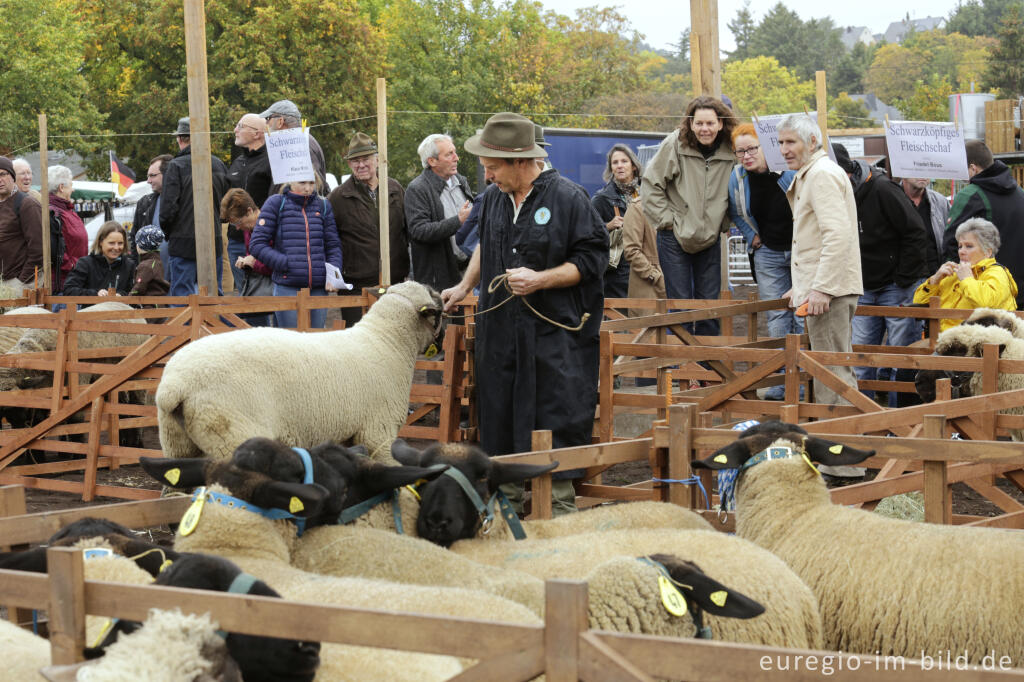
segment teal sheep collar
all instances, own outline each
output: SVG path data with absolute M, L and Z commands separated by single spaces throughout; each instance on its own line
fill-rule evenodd
M 720 508 L 722 512 L 734 510 L 736 506 L 735 495 L 736 485 L 740 472 L 761 463 L 772 460 L 802 457 L 815 473 L 821 474 L 804 452 L 785 446 L 771 446 L 752 456 L 738 468 L 719 470 L 717 474 L 720 499 Z

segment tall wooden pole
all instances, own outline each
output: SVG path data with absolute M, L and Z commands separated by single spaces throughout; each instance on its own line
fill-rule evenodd
M 822 133 L 822 145 L 827 153 L 829 148 L 828 127 L 828 108 L 826 86 L 826 72 L 822 70 L 815 72 L 816 84 L 816 99 L 817 121 Z
M 691 22 L 690 44 L 691 48 L 691 69 L 695 96 L 703 94 L 721 97 L 721 65 L 718 32 L 718 0 L 690 0 Z
M 219 218 L 214 214 L 208 89 L 204 0 L 184 0 L 184 20 L 191 144 L 192 183 L 198 284 L 212 293 L 217 291 L 215 260 L 215 230 L 220 228 Z
M 42 243 L 43 277 L 40 288 L 51 289 L 52 283 L 51 275 L 50 228 L 48 198 L 48 141 L 47 116 L 44 112 L 38 115 L 39 128 L 40 170 L 41 220 Z
M 381 284 L 386 287 L 391 284 L 390 261 L 389 197 L 388 177 L 389 171 L 387 140 L 387 103 L 386 78 L 377 78 L 376 83 L 377 105 L 378 185 L 379 225 L 380 262 Z

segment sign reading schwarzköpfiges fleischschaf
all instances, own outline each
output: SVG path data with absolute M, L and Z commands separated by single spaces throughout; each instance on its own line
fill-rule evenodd
M 266 134 L 266 143 L 274 184 L 280 184 L 312 180 L 316 177 L 309 151 L 309 133 L 300 128 L 292 128 Z
M 963 180 L 968 180 L 964 130 L 950 122 L 888 121 L 885 128 L 891 175 L 900 178 L 921 178 Z

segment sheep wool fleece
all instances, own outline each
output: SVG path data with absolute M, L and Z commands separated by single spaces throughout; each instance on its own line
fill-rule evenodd
M 982 658 L 995 650 L 995 660 L 1008 655 L 1014 667 L 1024 666 L 1024 641 L 1020 628 L 1020 608 L 1024 600 L 1024 535 L 1015 530 L 958 527 L 903 521 L 833 504 L 821 479 L 801 458 L 768 461 L 745 470 L 737 492 L 737 534 L 773 552 L 788 564 L 817 595 L 825 628 L 825 648 L 856 653 L 913 657 L 951 650 L 955 656 L 966 651 L 971 664 L 982 664 Z
M 717 617 L 706 613 L 706 622 L 713 630 L 714 638 L 727 641 L 801 648 L 821 648 L 822 626 L 817 601 L 809 588 L 776 556 L 747 541 L 715 531 L 641 530 L 611 531 L 505 544 L 463 539 L 453 544 L 451 550 L 482 563 L 532 574 L 540 578 L 584 579 L 599 566 L 615 558 L 668 554 L 696 563 L 708 576 L 761 603 L 767 609 L 763 615 L 747 620 Z M 620 610 L 628 600 L 621 595 L 638 594 L 636 588 L 625 586 L 615 589 L 606 583 L 591 593 L 592 616 L 596 600 L 609 594 L 602 621 L 620 627 L 633 609 Z M 646 628 L 677 627 L 681 625 L 654 625 L 673 619 L 662 609 L 659 599 L 636 598 L 651 611 L 641 620 Z M 652 570 L 648 575 L 656 590 L 658 576 Z M 643 571 L 634 568 L 632 584 Z
M 309 447 L 327 440 L 342 442 L 351 439 L 366 446 L 376 460 L 393 463 L 388 447 L 405 421 L 416 356 L 433 340 L 434 328 L 420 310 L 439 306 L 439 296 L 416 281 L 393 285 L 351 329 L 319 333 L 307 333 L 275 328 L 252 328 L 203 337 L 178 351 L 166 366 L 156 394 L 161 447 L 168 458 L 204 456 L 226 460 L 245 439 L 259 436 L 277 439 L 290 446 Z M 237 360 L 244 358 L 241 372 Z
M 44 682 L 46 678 L 39 673 L 40 669 L 49 665 L 51 660 L 50 646 L 48 641 L 4 619 L 0 619 L 0 649 L 3 653 L 4 664 L 0 669 L 0 682 Z

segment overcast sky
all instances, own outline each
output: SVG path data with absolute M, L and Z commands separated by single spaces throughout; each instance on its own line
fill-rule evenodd
M 923 0 L 906 0 L 900 3 L 884 0 L 863 0 L 841 3 L 823 3 L 819 0 L 786 0 L 785 5 L 805 20 L 830 16 L 837 27 L 866 25 L 873 34 L 884 33 L 889 23 L 903 19 L 908 12 L 912 19 L 933 16 L 948 17 L 957 0 L 942 0 L 927 2 Z M 689 4 L 686 0 L 665 3 L 612 0 L 541 0 L 546 8 L 572 17 L 576 8 L 590 6 L 616 6 L 630 21 L 635 29 L 645 35 L 646 42 L 655 48 L 670 49 L 671 44 L 678 43 L 679 35 L 690 25 Z M 720 48 L 729 51 L 734 47 L 732 35 L 727 25 L 743 5 L 742 0 L 718 0 Z M 750 6 L 755 22 L 759 22 L 768 11 L 776 4 L 777 0 L 751 0 Z

